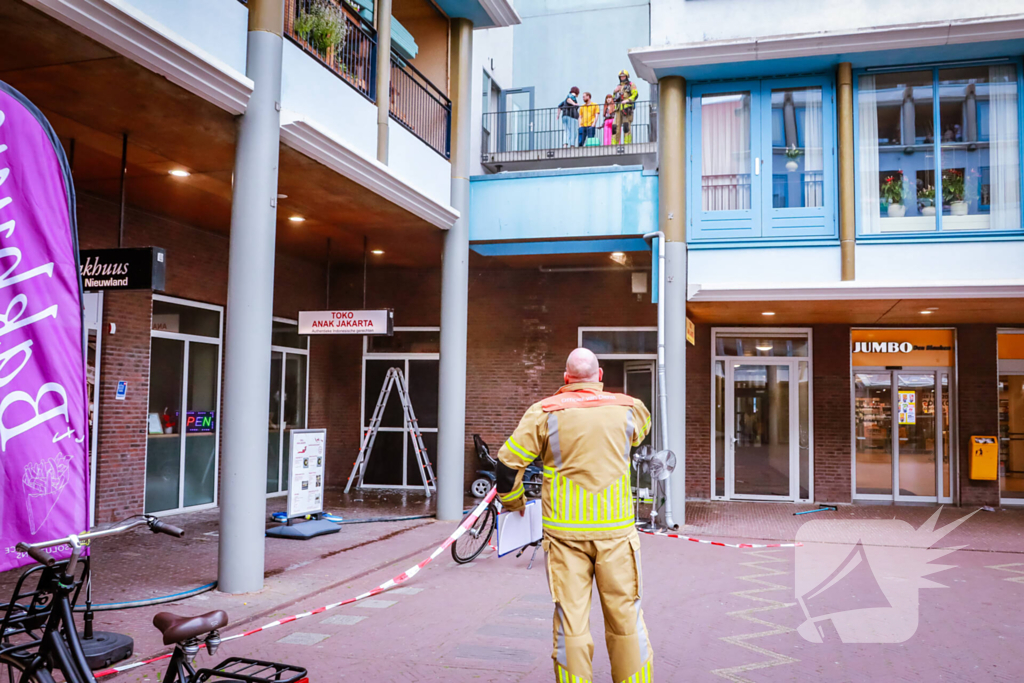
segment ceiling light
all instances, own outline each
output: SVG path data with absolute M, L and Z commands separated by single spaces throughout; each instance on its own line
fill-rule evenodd
M 370 251 L 370 253 L 374 255 L 383 255 L 384 251 L 380 249 L 375 249 Z
M 933 311 L 931 310 L 923 310 L 919 312 L 921 313 L 919 314 L 925 315 L 929 315 L 933 313 Z
M 773 350 L 773 345 L 770 343 L 755 344 L 755 348 L 760 351 L 767 352 Z
M 936 311 L 940 309 L 937 307 L 928 307 L 924 310 L 932 311 Z
M 769 311 L 766 311 L 762 312 L 763 317 L 764 316 L 774 316 L 775 314 L 775 312 Z
M 277 198 L 280 199 L 284 199 L 288 198 L 288 195 L 286 194 L 277 194 Z
M 624 257 L 625 256 L 624 252 L 618 251 L 610 253 L 610 257 L 613 259 L 619 259 Z
M 305 221 L 306 219 L 304 217 L 296 215 L 292 215 L 294 216 L 290 216 L 288 220 L 292 222 L 300 223 Z
M 169 171 L 169 174 L 176 177 L 180 177 L 182 178 L 191 176 L 190 172 L 180 169 L 174 169 Z

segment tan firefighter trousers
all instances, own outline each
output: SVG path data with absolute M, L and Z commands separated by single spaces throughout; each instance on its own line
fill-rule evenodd
M 607 647 L 611 663 L 613 682 L 647 683 L 652 680 L 653 655 L 641 609 L 642 588 L 639 537 L 633 530 L 629 536 L 617 539 L 585 541 L 563 540 L 549 536 L 543 541 L 546 557 L 549 586 L 555 606 L 553 622 L 555 680 L 561 683 L 589 683 L 592 679 L 592 661 L 594 646 L 589 627 L 592 583 L 596 579 L 604 617 Z

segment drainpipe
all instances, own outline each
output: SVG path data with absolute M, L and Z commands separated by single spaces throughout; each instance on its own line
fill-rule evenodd
M 230 231 L 224 367 L 223 446 L 220 509 L 219 561 L 219 590 L 227 593 L 250 593 L 263 589 L 266 501 L 266 477 L 268 434 L 271 341 L 280 132 L 280 110 L 284 11 L 284 0 L 249 0 L 246 74 L 254 83 L 254 91 L 238 124 Z
M 392 0 L 376 0 L 375 17 L 377 24 L 376 83 L 377 125 L 377 160 L 384 164 L 388 164 L 389 152 L 389 115 L 391 60 L 391 36 Z
M 854 143 L 852 83 L 852 67 L 849 62 L 840 63 L 837 70 L 838 93 L 837 91 L 839 167 L 839 208 L 841 259 L 841 280 L 846 281 L 855 280 L 855 204 L 854 181 Z
M 664 294 L 666 274 L 665 259 L 665 234 L 661 231 L 655 231 L 644 235 L 644 239 L 650 244 L 656 237 L 658 254 L 657 311 L 657 373 L 659 426 L 660 440 L 663 447 L 668 441 L 669 428 L 665 365 L 665 298 Z M 670 528 L 677 528 L 673 518 L 671 487 L 665 484 L 665 503 L 663 512 L 666 525 Z M 656 499 L 653 504 L 658 505 Z
M 686 351 L 687 246 L 686 241 L 685 164 L 686 151 L 685 82 L 679 75 L 659 79 L 659 127 L 658 136 L 659 154 L 659 227 L 665 238 L 659 258 L 664 258 L 664 266 L 660 268 L 659 279 L 663 279 L 664 289 L 659 291 L 659 303 L 664 302 L 664 389 L 666 397 L 665 421 L 672 419 L 673 429 L 663 438 L 663 446 L 677 455 L 677 467 L 668 480 L 664 522 L 671 529 L 685 523 L 686 415 Z
M 462 519 L 466 449 L 465 428 L 469 263 L 469 221 L 470 197 L 469 190 L 471 111 L 471 67 L 473 24 L 468 19 L 451 19 L 451 95 L 452 107 L 451 202 L 461 215 L 443 235 L 439 385 L 437 494 L 437 520 L 456 521 Z

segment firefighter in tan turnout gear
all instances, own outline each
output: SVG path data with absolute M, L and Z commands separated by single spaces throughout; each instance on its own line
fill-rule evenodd
M 565 385 L 554 395 L 531 406 L 498 454 L 497 491 L 503 506 L 514 511 L 524 508 L 523 470 L 538 456 L 543 462 L 542 510 L 548 581 L 554 604 L 554 666 L 556 682 L 584 683 L 592 680 L 593 641 L 589 628 L 592 582 L 596 579 L 605 620 L 606 640 L 614 682 L 651 682 L 653 655 L 641 609 L 642 588 L 639 538 L 634 526 L 634 512 L 630 481 L 630 448 L 640 444 L 651 428 L 651 417 L 643 402 L 625 395 L 603 392 L 603 372 L 594 353 L 580 347 L 571 353 L 566 363 Z

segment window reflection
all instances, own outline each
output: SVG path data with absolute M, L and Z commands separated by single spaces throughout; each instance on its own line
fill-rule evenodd
M 771 90 L 772 161 L 772 208 L 817 207 L 824 205 L 822 91 L 820 87 Z
M 747 92 L 723 93 L 701 96 L 701 141 L 702 205 L 704 211 L 747 210 L 751 208 L 751 93 Z

